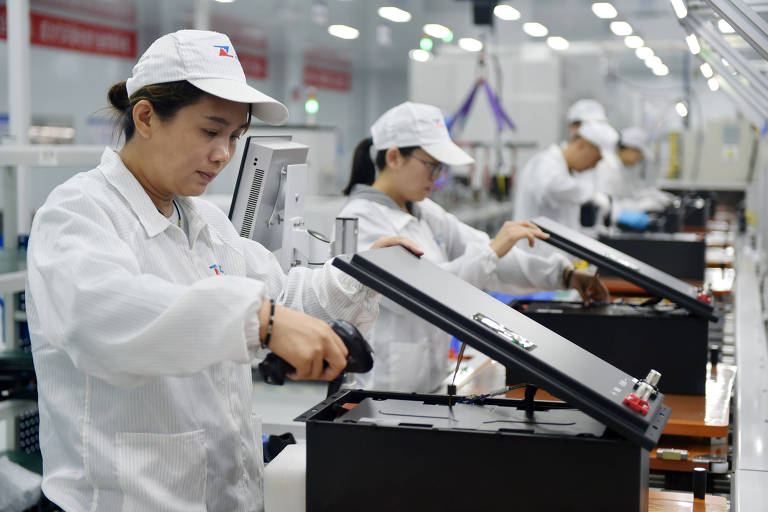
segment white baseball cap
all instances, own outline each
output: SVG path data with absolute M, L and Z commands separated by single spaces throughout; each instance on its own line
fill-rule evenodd
M 647 145 L 648 141 L 647 134 L 641 128 L 635 127 L 629 127 L 622 130 L 620 136 L 620 141 L 623 146 L 632 147 L 642 152 L 644 156 L 648 156 L 650 153 Z
M 569 109 L 566 116 L 568 123 L 588 121 L 607 121 L 607 119 L 604 108 L 600 103 L 593 99 L 582 99 L 575 102 Z
M 371 127 L 371 131 L 374 147 L 377 151 L 397 147 L 405 147 L 418 146 L 435 159 L 449 165 L 466 165 L 474 163 L 474 159 L 452 141 L 445 124 L 441 111 L 436 107 L 430 105 L 410 102 L 405 102 L 385 112 Z
M 147 49 L 133 68 L 132 76 L 125 82 L 129 98 L 138 90 L 148 85 L 169 82 L 186 80 L 196 87 L 214 96 L 236 102 L 253 104 L 253 116 L 271 124 L 283 124 L 288 118 L 288 110 L 283 104 L 247 84 L 244 72 L 228 36 L 213 31 L 191 30 L 182 30 L 160 37 Z
M 617 144 L 619 139 L 619 135 L 614 128 L 604 121 L 586 121 L 581 124 L 577 132 L 578 135 L 596 146 L 602 151 L 609 152 L 615 150 Z

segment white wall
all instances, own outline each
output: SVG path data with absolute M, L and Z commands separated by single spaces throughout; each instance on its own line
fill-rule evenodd
M 87 121 L 93 115 L 108 115 L 106 94 L 111 84 L 129 77 L 134 62 L 130 59 L 121 59 L 32 46 L 30 51 L 31 115 L 33 120 L 58 120 L 73 126 L 76 130 L 75 143 L 103 143 L 90 137 Z M 375 118 L 388 108 L 407 99 L 407 85 L 405 68 L 398 71 L 353 68 L 351 91 L 318 90 L 320 109 L 316 118 L 316 124 L 337 127 L 340 133 L 339 158 L 341 174 L 350 167 L 352 151 L 359 140 L 368 135 L 368 128 Z M 303 56 L 292 57 L 302 59 L 299 63 L 288 63 L 286 55 L 270 54 L 269 75 L 266 80 L 248 80 L 251 85 L 286 103 L 290 107 L 290 124 L 302 124 L 307 120 L 302 100 L 294 102 L 286 92 L 298 86 L 302 88 L 300 83 L 287 83 L 285 69 L 289 64 L 303 67 Z M 29 181 L 29 203 L 32 209 L 39 207 L 53 188 L 82 169 L 31 169 Z M 8 80 L 0 80 L 0 113 L 8 112 Z M 7 77 L 7 51 L 5 42 L 0 42 L 0 76 Z

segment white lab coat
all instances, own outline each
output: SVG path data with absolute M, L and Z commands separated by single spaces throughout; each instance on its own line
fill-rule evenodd
M 67 511 L 258 511 L 263 509 L 260 419 L 252 409 L 251 359 L 258 344 L 258 310 L 267 295 L 289 307 L 325 318 L 346 318 L 367 329 L 376 316 L 378 296 L 349 277 L 328 266 L 321 270 L 295 269 L 285 276 L 273 255 L 256 242 L 240 238 L 224 214 L 213 205 L 197 198 L 177 198 L 189 223 L 189 238 L 159 213 L 145 192 L 114 151 L 106 148 L 98 168 L 77 175 L 55 189 L 34 218 L 28 253 L 27 312 L 39 390 L 40 441 L 44 464 L 43 492 Z
M 604 193 L 612 198 L 612 218 L 617 219 L 622 210 L 660 211 L 670 204 L 674 196 L 653 187 L 647 186 L 639 177 L 637 171 L 626 167 L 615 152 L 605 153 L 596 168 L 595 181 L 596 191 Z
M 594 184 L 593 171 L 586 171 L 577 176 L 570 172 L 562 152 L 562 148 L 557 144 L 553 144 L 544 150 L 534 155 L 526 164 L 515 180 L 514 215 L 515 220 L 528 220 L 540 216 L 545 216 L 573 229 L 580 229 L 580 206 L 592 198 L 594 193 Z
M 546 259 L 530 255 L 515 247 L 501 260 L 490 247 L 488 235 L 463 223 L 428 198 L 413 205 L 414 215 L 404 212 L 386 195 L 368 186 L 357 185 L 339 216 L 359 218 L 358 246 L 361 251 L 369 248 L 381 236 L 402 236 L 412 239 L 424 252 L 424 257 L 477 287 L 494 291 L 521 292 L 536 289 L 557 289 L 561 287 L 563 271 L 569 266 L 568 260 L 556 254 Z M 448 350 L 451 336 L 387 299 L 382 299 L 380 313 L 368 337 L 374 351 L 374 369 L 367 374 L 358 375 L 356 385 L 369 389 L 411 392 L 430 392 L 437 389 L 446 375 Z

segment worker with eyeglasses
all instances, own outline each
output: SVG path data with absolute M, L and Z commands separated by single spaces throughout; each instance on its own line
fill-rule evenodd
M 359 218 L 358 249 L 367 250 L 380 236 L 404 236 L 414 241 L 424 252 L 424 257 L 478 287 L 486 290 L 513 293 L 570 288 L 576 288 L 587 302 L 607 298 L 607 290 L 588 273 L 574 270 L 567 258 L 557 253 L 544 257 L 527 253 L 514 246 L 524 238 L 532 246 L 536 240 L 549 237 L 531 222 L 506 222 L 492 240 L 487 234 L 464 223 L 427 197 L 446 165 L 458 166 L 472 164 L 475 160 L 452 141 L 440 109 L 430 105 L 405 102 L 384 113 L 371 127 L 372 137 L 360 141 L 354 153 L 350 181 L 344 192 L 350 198 L 338 216 Z M 372 372 L 356 376 L 355 386 L 367 389 L 412 392 L 431 392 L 438 389 L 446 375 L 450 335 L 387 299 L 382 299 L 379 316 L 368 337 L 376 356 Z

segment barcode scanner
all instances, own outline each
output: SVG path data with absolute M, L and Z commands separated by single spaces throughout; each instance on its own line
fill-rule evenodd
M 373 365 L 372 349 L 357 328 L 349 322 L 337 319 L 330 323 L 333 330 L 341 339 L 348 349 L 347 365 L 340 375 L 329 384 L 329 394 L 338 390 L 343 378 L 344 373 L 348 372 L 357 373 L 365 373 L 371 370 Z M 296 371 L 292 365 L 273 353 L 269 353 L 267 357 L 258 366 L 259 372 L 266 383 L 276 385 L 283 385 L 287 374 Z

